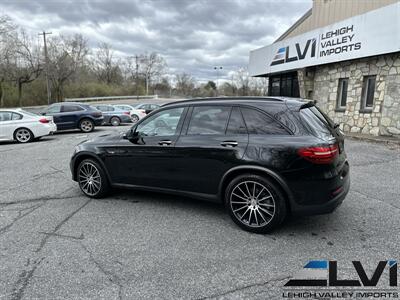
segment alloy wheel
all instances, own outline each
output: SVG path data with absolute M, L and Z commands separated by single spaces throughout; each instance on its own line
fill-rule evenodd
M 79 183 L 81 188 L 84 193 L 90 196 L 94 196 L 99 193 L 100 190 L 102 185 L 100 173 L 98 169 L 93 163 L 89 162 L 85 162 L 85 163 L 81 165 L 79 170 L 78 177 Z
M 131 118 L 133 123 L 135 123 L 139 121 L 139 117 L 136 115 L 132 115 Z
M 85 120 L 81 122 L 81 126 L 80 126 L 82 130 L 82 131 L 87 132 L 88 132 L 92 131 L 93 127 L 93 126 L 92 122 L 88 120 Z
M 272 194 L 267 187 L 260 183 L 255 181 L 242 181 L 233 188 L 230 197 L 230 203 L 233 214 L 240 222 L 247 226 L 254 227 L 262 227 L 270 223 L 274 217 L 276 209 L 275 204 L 275 200 Z
M 111 118 L 111 125 L 114 126 L 118 126 L 120 125 L 120 121 L 118 117 L 115 117 Z
M 25 143 L 31 140 L 31 134 L 29 130 L 25 129 L 20 129 L 15 133 L 15 137 L 18 142 Z

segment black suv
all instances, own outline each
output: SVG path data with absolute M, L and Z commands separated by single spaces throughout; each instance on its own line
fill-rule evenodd
M 73 178 L 79 185 L 84 194 L 90 197 L 104 197 L 111 187 L 122 187 L 173 193 L 224 203 L 233 221 L 246 230 L 254 232 L 267 232 L 281 223 L 287 214 L 300 215 L 330 213 L 342 202 L 349 190 L 349 167 L 344 149 L 344 139 L 338 127 L 311 102 L 291 98 L 273 97 L 264 98 L 252 97 L 235 98 L 213 98 L 189 100 L 171 103 L 148 115 L 124 134 L 105 135 L 93 140 L 81 143 L 76 148 L 70 163 Z

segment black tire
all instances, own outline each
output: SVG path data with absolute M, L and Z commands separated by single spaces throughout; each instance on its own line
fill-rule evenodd
M 281 224 L 286 216 L 287 210 L 285 198 L 279 187 L 269 179 L 258 175 L 250 174 L 243 174 L 233 179 L 225 190 L 225 205 L 233 221 L 242 228 L 247 231 L 257 233 L 268 233 Z M 243 193 L 240 191 L 247 188 Z M 251 195 L 246 196 L 245 194 Z
M 27 143 L 31 142 L 34 138 L 34 136 L 30 129 L 24 128 L 19 128 L 15 130 L 14 135 L 14 140 L 20 143 Z
M 119 126 L 121 123 L 121 121 L 119 117 L 114 116 L 114 118 L 113 116 L 110 120 L 110 124 L 113 126 Z
M 85 118 L 79 122 L 79 129 L 83 132 L 88 133 L 93 131 L 95 127 L 95 125 L 94 123 L 91 119 Z
M 139 117 L 139 116 L 135 114 L 134 113 L 131 117 L 132 122 L 134 123 L 138 122 L 140 118 Z
M 80 188 L 83 193 L 87 196 L 91 198 L 101 198 L 105 197 L 110 190 L 110 185 L 107 176 L 105 172 L 101 166 L 96 160 L 92 159 L 84 159 L 79 165 L 77 171 L 76 169 L 77 175 L 77 179 Z M 84 175 L 88 173 L 95 169 L 98 175 L 92 175 L 91 183 L 88 176 Z

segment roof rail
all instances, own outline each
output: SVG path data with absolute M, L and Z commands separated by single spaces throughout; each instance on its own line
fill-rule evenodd
M 284 103 L 285 99 L 280 99 L 279 97 L 259 96 L 235 96 L 231 97 L 208 97 L 196 98 L 181 100 L 176 101 L 167 103 L 162 106 L 166 106 L 174 104 L 189 103 L 193 102 L 210 101 L 224 101 L 222 100 L 231 101 L 250 100 L 271 101 L 279 101 Z

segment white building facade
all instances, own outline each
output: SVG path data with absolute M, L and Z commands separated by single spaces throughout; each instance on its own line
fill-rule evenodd
M 343 131 L 348 132 L 375 135 L 386 135 L 400 137 L 400 0 L 314 0 L 312 8 L 273 44 L 251 51 L 250 56 L 249 71 L 252 76 L 269 77 L 269 95 L 301 97 L 316 100 L 318 104 L 335 122 L 339 123 Z

